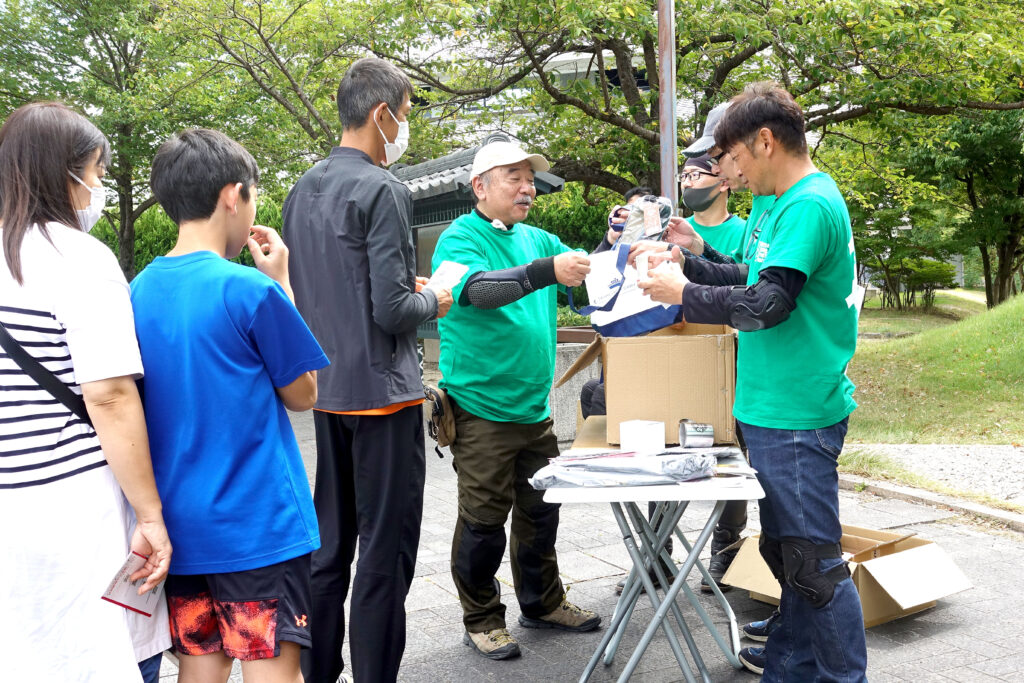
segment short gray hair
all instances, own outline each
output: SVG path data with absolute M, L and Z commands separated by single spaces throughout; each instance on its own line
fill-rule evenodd
M 339 118 L 344 129 L 355 129 L 363 126 L 372 111 L 380 102 L 385 102 L 396 117 L 406 98 L 413 95 L 413 86 L 408 76 L 392 64 L 376 57 L 367 57 L 354 62 L 338 85 L 337 102 Z

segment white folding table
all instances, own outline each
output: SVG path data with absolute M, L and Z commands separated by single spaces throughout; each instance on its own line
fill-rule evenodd
M 739 637 L 735 614 L 699 559 L 699 554 L 711 536 L 727 501 L 761 499 L 765 494 L 755 477 L 716 477 L 707 479 L 670 485 L 602 487 L 552 488 L 545 491 L 544 500 L 554 503 L 609 503 L 622 534 L 624 544 L 633 564 L 611 621 L 601 642 L 580 679 L 581 683 L 588 681 L 603 655 L 605 665 L 611 664 L 641 593 L 641 584 L 656 611 L 618 680 L 628 681 L 659 627 L 663 629 L 684 676 L 689 683 L 697 681 L 667 616 L 671 612 L 696 666 L 700 681 L 711 683 L 708 670 L 676 601 L 681 590 L 730 663 L 737 669 L 743 667 L 738 659 Z M 700 570 L 728 619 L 729 641 L 724 639 L 686 581 L 694 566 Z M 677 525 L 691 501 L 710 501 L 716 503 L 692 546 Z M 665 559 L 669 567 L 676 567 L 664 546 L 673 532 L 687 553 L 679 569 L 673 569 L 674 577 L 666 577 L 659 558 Z M 646 569 L 652 566 L 662 586 L 673 582 L 661 600 Z M 650 523 L 638 503 L 657 502 L 657 507 Z

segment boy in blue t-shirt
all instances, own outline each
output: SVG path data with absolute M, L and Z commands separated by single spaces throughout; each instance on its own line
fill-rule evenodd
M 131 284 L 136 326 L 145 372 L 144 399 L 154 470 L 175 552 L 166 585 L 173 643 L 180 659 L 181 675 L 189 680 L 227 680 L 233 657 L 242 660 L 243 676 L 276 681 L 298 681 L 300 648 L 310 645 L 310 553 L 321 545 L 309 484 L 285 408 L 301 411 L 312 409 L 317 395 L 316 371 L 329 362 L 294 306 L 288 276 L 288 250 L 274 229 L 254 225 L 258 167 L 245 148 L 217 131 L 198 129 L 181 132 L 163 144 L 154 159 L 150 183 L 155 196 L 179 229 L 177 244 L 166 256 L 156 258 Z M 229 262 L 246 245 L 254 258 L 256 269 Z

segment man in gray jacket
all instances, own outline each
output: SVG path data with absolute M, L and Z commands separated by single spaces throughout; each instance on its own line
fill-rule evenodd
M 413 577 L 422 513 L 425 464 L 422 418 L 423 387 L 416 346 L 416 325 L 446 314 L 452 303 L 451 290 L 426 290 L 416 278 L 411 226 L 412 202 L 409 190 L 379 164 L 396 162 L 408 143 L 408 115 L 413 86 L 406 75 L 386 61 L 367 57 L 354 63 L 339 85 L 337 101 L 343 132 L 340 145 L 302 176 L 283 204 L 284 234 L 290 249 L 290 268 L 297 307 L 332 362 L 330 368 L 318 376 L 319 397 L 314 411 L 317 451 L 317 470 L 314 497 L 322 546 L 312 557 L 313 612 L 309 617 L 313 645 L 302 657 L 306 683 L 335 683 L 343 669 L 344 611 L 357 539 L 359 553 L 350 606 L 357 623 L 350 631 L 351 668 L 357 681 L 395 681 L 405 645 L 405 599 Z

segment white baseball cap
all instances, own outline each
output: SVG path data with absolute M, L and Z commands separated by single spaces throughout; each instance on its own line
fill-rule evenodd
M 549 171 L 550 165 L 544 157 L 538 154 L 529 154 L 512 142 L 504 141 L 494 141 L 481 147 L 475 155 L 471 170 L 471 180 L 496 167 L 515 164 L 525 160 L 529 161 L 534 172 Z

